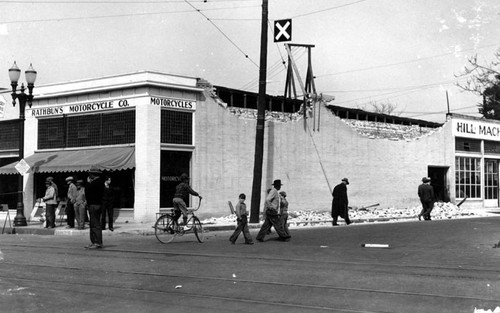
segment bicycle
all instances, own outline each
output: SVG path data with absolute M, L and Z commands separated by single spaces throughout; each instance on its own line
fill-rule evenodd
M 162 243 L 168 243 L 172 242 L 175 237 L 184 235 L 189 232 L 193 231 L 199 243 L 204 243 L 204 236 L 203 227 L 200 221 L 196 216 L 194 212 L 200 208 L 201 204 L 201 198 L 198 207 L 195 209 L 188 209 L 188 214 L 189 218 L 186 224 L 187 228 L 183 225 L 179 225 L 178 220 L 174 219 L 175 214 L 175 210 L 172 208 L 170 213 L 158 213 L 159 215 L 155 223 L 155 235 L 158 240 Z

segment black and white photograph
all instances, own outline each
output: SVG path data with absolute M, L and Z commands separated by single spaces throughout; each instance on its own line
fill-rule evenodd
M 0 312 L 38 312 L 63 313 L 223 312 L 468 313 L 500 313 L 500 2 L 491 0 L 37 0 L 0 0 L 0 161 Z

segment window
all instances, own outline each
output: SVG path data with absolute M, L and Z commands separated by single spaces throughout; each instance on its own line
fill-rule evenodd
M 470 139 L 466 138 L 455 138 L 455 147 L 456 151 L 475 152 L 481 152 L 481 141 L 479 140 Z
M 192 145 L 192 127 L 193 129 L 192 120 L 192 113 L 188 112 L 184 112 L 169 110 L 161 110 L 161 143 L 178 144 Z
M 65 118 L 49 118 L 47 119 L 39 119 L 38 124 L 38 148 L 43 149 L 60 148 L 65 146 L 65 139 L 64 132 Z
M 67 116 L 55 118 L 40 119 L 38 125 L 38 149 L 44 149 L 74 147 L 96 146 L 107 145 L 135 143 L 135 111 L 130 110 L 116 113 L 107 113 Z
M 19 145 L 19 120 L 14 120 L 12 121 L 4 121 L 0 122 L 0 150 L 18 149 Z
M 489 153 L 500 154 L 500 142 L 490 141 L 486 141 L 485 139 L 484 144 L 484 151 L 485 153 Z
M 498 162 L 495 160 L 485 160 L 485 199 L 498 199 L 498 191 L 499 187 L 498 176 Z
M 481 198 L 481 163 L 480 158 L 460 157 L 456 157 L 455 162 L 455 166 L 456 168 L 455 173 L 456 177 L 455 181 L 456 187 L 456 197 L 459 198 Z

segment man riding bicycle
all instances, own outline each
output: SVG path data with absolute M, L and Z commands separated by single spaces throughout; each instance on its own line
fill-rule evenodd
M 174 220 L 177 222 L 181 214 L 183 215 L 183 222 L 184 228 L 187 228 L 188 211 L 186 203 L 188 202 L 189 193 L 195 196 L 198 196 L 201 201 L 202 197 L 190 187 L 189 182 L 189 176 L 185 173 L 180 175 L 181 183 L 176 186 L 176 191 L 174 195 L 173 202 L 174 212 Z

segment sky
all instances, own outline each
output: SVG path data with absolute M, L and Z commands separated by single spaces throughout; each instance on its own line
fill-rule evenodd
M 478 96 L 460 90 L 455 84 L 464 82 L 464 77 L 459 77 L 471 56 L 477 55 L 480 62 L 489 63 L 500 48 L 500 0 L 269 0 L 269 28 L 267 68 L 267 94 L 284 95 L 287 53 L 283 43 L 273 43 L 273 25 L 275 20 L 292 19 L 292 43 L 312 45 L 312 65 L 317 92 L 336 97 L 331 104 L 352 108 L 371 109 L 372 104 L 389 103 L 395 106 L 394 115 L 444 123 L 448 94 L 450 112 L 478 116 L 477 105 L 481 100 Z M 36 86 L 147 70 L 205 79 L 215 85 L 258 92 L 262 6 L 262 0 L 74 0 L 0 1 L 0 74 L 0 88 L 10 88 L 8 70 L 15 60 L 24 73 L 31 63 L 38 73 Z M 292 52 L 304 80 L 307 56 L 305 49 L 294 48 Z M 7 100 L 7 110 L 13 111 L 7 91 L 1 95 Z M 25 81 L 23 73 L 20 82 Z

